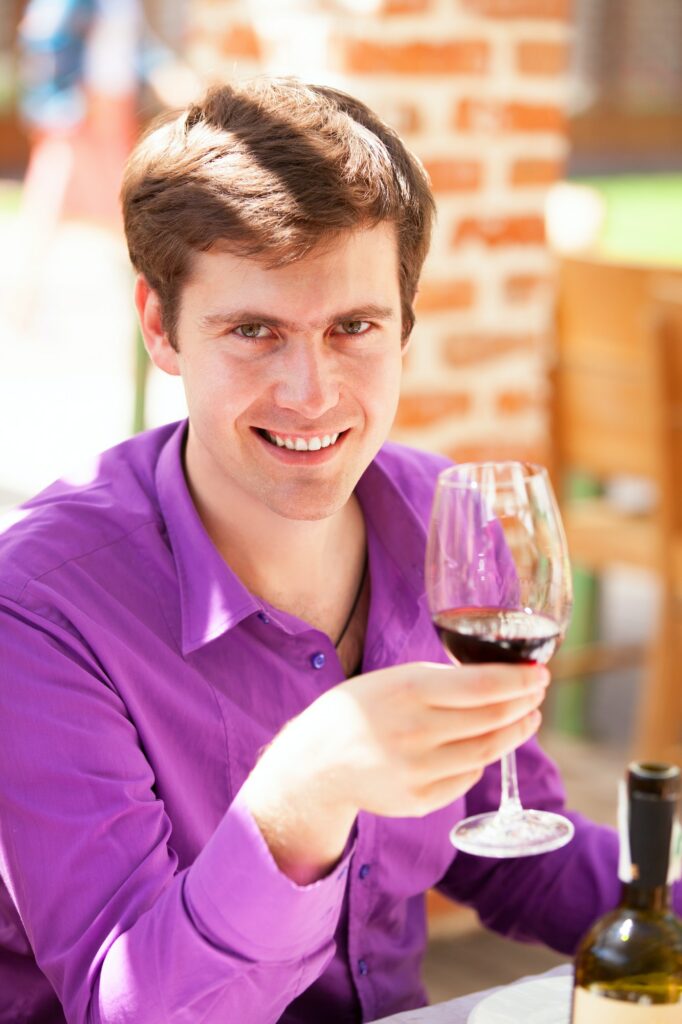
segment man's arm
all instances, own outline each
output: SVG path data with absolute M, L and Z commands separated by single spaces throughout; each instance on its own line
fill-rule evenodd
M 239 795 L 192 866 L 180 872 L 172 847 L 171 824 L 154 790 L 155 779 L 138 734 L 121 700 L 90 651 L 65 629 L 3 601 L 0 610 L 0 873 L 20 914 L 40 968 L 51 981 L 70 1021 L 164 1024 L 174 1021 L 224 1019 L 265 1023 L 278 1020 L 287 1005 L 319 976 L 334 953 L 333 938 L 346 884 L 343 861 L 327 878 L 303 889 L 280 872 Z
M 355 677 L 325 693 L 282 730 L 261 758 L 241 791 L 282 871 L 301 884 L 324 876 L 344 850 L 351 824 L 360 810 L 386 817 L 420 817 L 456 801 L 480 779 L 484 768 L 531 737 L 540 723 L 539 708 L 549 676 L 542 666 L 450 666 L 415 662 Z

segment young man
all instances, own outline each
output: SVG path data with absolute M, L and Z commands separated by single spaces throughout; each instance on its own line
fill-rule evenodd
M 0 840 L 0 1021 L 312 1023 L 371 1020 L 425 1001 L 418 972 L 425 939 L 423 892 L 432 885 L 476 909 L 489 926 L 569 953 L 595 916 L 617 900 L 616 836 L 573 815 L 576 839 L 558 853 L 508 862 L 456 855 L 447 837 L 455 820 L 497 804 L 500 755 L 518 746 L 521 786 L 529 805 L 561 809 L 563 793 L 555 771 L 533 740 L 548 674 L 538 666 L 452 667 L 446 660 L 425 608 L 423 571 L 425 531 L 435 480 L 446 460 L 385 443 L 396 408 L 418 277 L 428 246 L 433 204 L 422 170 L 391 131 L 361 104 L 331 89 L 264 80 L 241 88 L 216 88 L 200 103 L 149 133 L 131 157 L 122 194 L 143 336 L 155 365 L 184 379 L 190 419 L 139 436 L 102 455 L 90 480 L 57 483 L 24 506 L 0 539 Z

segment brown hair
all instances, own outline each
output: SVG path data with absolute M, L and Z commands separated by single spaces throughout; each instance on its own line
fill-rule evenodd
M 153 123 L 130 157 L 123 180 L 122 201 L 125 228 L 131 261 L 160 297 L 164 328 L 174 346 L 181 288 L 191 269 L 191 254 L 216 245 L 275 267 L 297 260 L 337 233 L 386 221 L 395 224 L 398 246 L 403 338 L 407 338 L 414 324 L 413 303 L 423 262 L 429 247 L 434 205 L 426 174 L 417 159 L 407 151 L 397 134 L 359 101 L 330 87 L 308 85 L 293 79 L 257 79 L 245 84 L 215 86 L 181 115 L 164 116 Z

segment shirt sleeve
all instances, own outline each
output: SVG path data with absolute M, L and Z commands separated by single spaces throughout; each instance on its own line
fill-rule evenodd
M 193 865 L 181 872 L 172 848 L 171 823 L 154 789 L 154 775 L 128 711 L 92 652 L 70 630 L 3 601 L 0 613 L 0 873 L 19 914 L 39 966 L 53 986 L 70 1022 L 131 1024 L 231 1020 L 264 1024 L 276 1021 L 290 1003 L 320 975 L 334 953 L 334 935 L 343 899 L 351 848 L 329 876 L 308 886 L 298 886 L 279 871 L 259 830 L 238 795 Z
M 453 899 L 476 909 L 484 925 L 513 939 L 544 944 L 566 955 L 573 955 L 581 939 L 597 918 L 615 906 L 619 900 L 621 885 L 617 877 L 618 857 L 618 836 L 614 829 L 596 824 L 574 812 L 566 811 L 564 789 L 556 766 L 533 738 L 517 751 L 520 793 L 524 806 L 565 814 L 574 823 L 575 835 L 569 844 L 551 853 L 508 860 L 476 857 L 458 853 L 438 888 Z M 497 765 L 488 769 L 481 780 L 467 795 L 467 814 L 475 814 L 494 809 L 499 801 L 500 771 Z M 679 883 L 674 888 L 673 899 L 678 912 L 682 909 L 682 888 Z

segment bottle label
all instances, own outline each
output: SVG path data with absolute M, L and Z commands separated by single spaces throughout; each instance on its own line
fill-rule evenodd
M 667 884 L 671 885 L 682 878 L 682 825 L 678 817 L 676 817 L 673 824 L 671 847 L 670 867 L 667 880 Z
M 682 1004 L 660 1004 L 632 1003 L 600 996 L 581 987 L 574 988 L 573 999 L 572 1024 L 670 1024 L 674 1021 L 679 1023 L 682 1018 Z
M 619 838 L 619 852 L 618 875 L 620 881 L 627 884 L 631 882 L 633 877 L 632 863 L 630 858 L 628 796 L 626 783 L 621 780 L 618 787 L 618 805 L 617 818 Z

